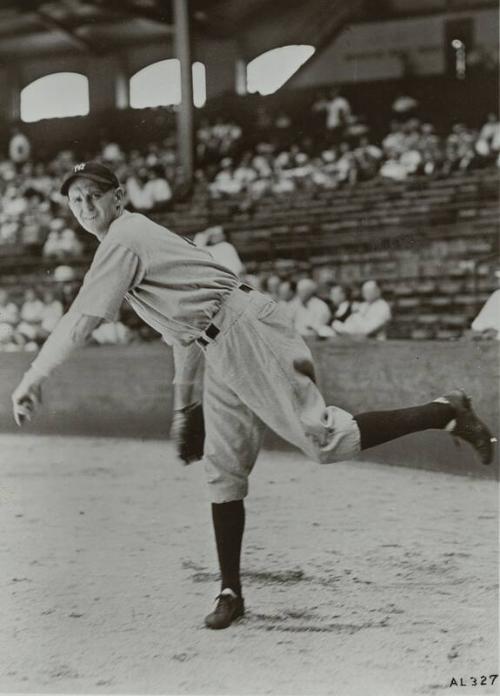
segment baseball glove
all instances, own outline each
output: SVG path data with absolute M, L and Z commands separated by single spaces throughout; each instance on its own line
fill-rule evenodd
M 171 430 L 171 436 L 176 444 L 179 457 L 185 464 L 189 464 L 202 458 L 204 447 L 205 431 L 202 404 L 198 402 L 174 412 Z

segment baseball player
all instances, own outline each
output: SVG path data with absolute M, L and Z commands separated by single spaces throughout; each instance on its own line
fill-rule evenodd
M 173 345 L 175 364 L 175 412 L 173 430 L 181 457 L 188 462 L 203 456 L 221 574 L 221 590 L 213 610 L 204 621 L 211 630 L 225 628 L 245 612 L 240 579 L 240 557 L 245 515 L 243 501 L 248 491 L 248 479 L 255 462 L 266 425 L 321 464 L 349 459 L 362 450 L 416 431 L 443 429 L 472 444 L 484 465 L 493 459 L 494 438 L 473 412 L 468 396 L 456 390 L 424 405 L 391 411 L 361 413 L 354 416 L 339 408 L 326 405 L 316 385 L 312 357 L 307 346 L 294 330 L 286 312 L 278 303 L 243 283 L 229 270 L 217 264 L 206 249 L 202 249 L 141 214 L 131 213 L 124 209 L 124 192 L 114 173 L 98 162 L 79 163 L 63 182 L 61 190 L 80 225 L 101 241 L 76 299 L 51 334 L 12 396 L 15 421 L 21 425 L 41 403 L 41 384 L 104 321 L 114 321 L 125 298 L 141 318 L 160 333 L 166 342 Z M 201 358 L 205 359 L 203 414 L 194 397 L 195 379 Z

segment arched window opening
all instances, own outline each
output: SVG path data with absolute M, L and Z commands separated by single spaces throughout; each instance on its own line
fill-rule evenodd
M 263 95 L 273 94 L 315 53 L 315 48 L 310 45 L 290 45 L 267 51 L 251 61 L 247 66 L 247 89 L 249 93 L 257 92 Z
M 20 109 L 22 122 L 32 122 L 44 119 L 87 115 L 89 111 L 89 84 L 86 76 L 78 73 L 70 72 L 60 72 L 47 75 L 37 79 L 22 89 L 20 96 Z

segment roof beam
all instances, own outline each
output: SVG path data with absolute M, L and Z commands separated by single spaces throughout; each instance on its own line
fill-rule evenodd
M 59 20 L 48 14 L 44 11 L 38 9 L 37 15 L 42 23 L 49 29 L 58 31 L 66 36 L 70 40 L 73 45 L 86 52 L 90 51 L 95 53 L 99 51 L 95 48 L 91 43 L 77 35 L 74 31 L 69 28 Z

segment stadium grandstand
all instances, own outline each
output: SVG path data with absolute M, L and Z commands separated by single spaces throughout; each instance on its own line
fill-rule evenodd
M 126 186 L 130 207 L 150 213 L 179 233 L 192 236 L 214 225 L 223 225 L 253 281 L 264 287 L 270 275 L 294 281 L 331 271 L 331 284 L 347 285 L 357 299 L 363 281 L 376 278 L 393 310 L 388 337 L 453 339 L 462 336 L 496 285 L 498 242 L 498 162 L 500 143 L 497 103 L 496 11 L 492 2 L 388 0 L 375 10 L 370 2 L 287 3 L 286 10 L 263 0 L 177 3 L 149 2 L 36 2 L 3 2 L 0 12 L 2 203 L 0 211 L 1 285 L 19 309 L 25 287 L 41 292 L 50 284 L 67 304 L 77 288 L 94 248 L 69 219 L 57 187 L 68 167 L 81 160 L 100 159 L 113 166 Z M 33 341 L 8 340 L 12 349 Z
M 499 0 L 0 0 L 0 564 L 0 694 L 145 694 L 297 696 L 438 696 L 498 694 L 498 426 L 500 422 L 499 73 Z

